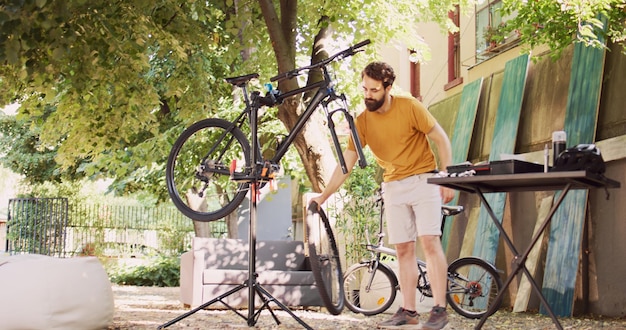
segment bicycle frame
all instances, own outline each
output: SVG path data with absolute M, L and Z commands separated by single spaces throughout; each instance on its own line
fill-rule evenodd
M 372 263 L 372 267 L 376 267 L 380 262 L 381 254 L 384 254 L 397 257 L 397 253 L 395 249 L 384 246 L 384 242 L 383 242 L 385 235 L 383 231 L 383 227 L 384 201 L 382 195 L 382 191 L 380 188 L 376 191 L 378 195 L 376 203 L 380 203 L 380 209 L 377 239 L 377 244 L 372 244 L 369 240 L 369 235 L 366 234 L 367 240 L 366 249 L 372 253 L 372 257 L 367 261 Z M 442 206 L 442 229 L 447 217 L 455 215 L 459 213 L 463 210 L 463 206 Z M 424 270 L 427 265 L 423 260 L 416 258 L 419 275 L 426 279 Z M 448 273 L 448 279 L 454 282 L 454 280 Z M 429 286 L 429 282 L 425 282 L 424 285 Z M 369 282 L 368 287 L 372 284 Z
M 341 151 L 341 147 L 335 129 L 335 124 L 332 116 L 338 112 L 343 113 L 349 125 L 359 158 L 358 162 L 360 167 L 364 168 L 367 164 L 354 123 L 353 117 L 349 114 L 345 94 L 337 95 L 332 85 L 332 80 L 326 67 L 322 67 L 323 75 L 324 79 L 319 82 L 292 90 L 279 95 L 276 98 L 278 103 L 293 96 L 298 95 L 317 88 L 317 91 L 303 113 L 299 117 L 292 129 L 287 134 L 285 140 L 280 143 L 273 157 L 268 160 L 271 164 L 278 164 L 298 135 L 302 130 L 316 109 L 321 105 L 327 118 L 328 124 L 336 151 L 338 156 L 340 165 L 344 173 L 348 171 Z M 249 98 L 247 92 L 247 86 L 242 86 L 246 108 L 237 118 L 233 123 L 240 127 L 243 125 L 246 113 L 249 119 L 249 123 L 252 137 L 251 144 L 255 150 L 257 160 L 262 159 L 260 143 L 255 139 L 258 133 L 258 111 L 261 107 L 259 103 L 260 92 L 252 92 Z M 328 104 L 338 100 L 343 103 L 343 108 L 339 108 L 331 111 L 328 110 Z

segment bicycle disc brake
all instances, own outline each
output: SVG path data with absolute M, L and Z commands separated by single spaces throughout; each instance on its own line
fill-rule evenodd
M 204 183 L 203 187 L 198 190 L 195 186 L 193 189 L 194 194 L 200 197 L 204 197 L 204 192 L 207 188 L 211 179 L 214 175 L 212 169 L 216 169 L 215 162 L 212 160 L 205 161 L 196 168 L 195 177 L 199 180 Z
M 203 182 L 208 183 L 214 175 L 212 170 L 216 169 L 218 167 L 215 162 L 216 161 L 211 160 L 207 160 L 202 163 L 196 168 L 196 172 L 195 174 L 196 178 Z

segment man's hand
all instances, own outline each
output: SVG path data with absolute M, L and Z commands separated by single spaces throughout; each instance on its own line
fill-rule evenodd
M 443 203 L 444 204 L 448 203 L 449 202 L 454 198 L 455 192 L 453 189 L 441 186 L 440 188 L 440 192 Z
M 309 204 L 310 206 L 313 202 L 317 203 L 317 209 L 319 210 L 322 204 L 325 202 L 326 198 L 325 198 L 320 194 L 310 199 Z

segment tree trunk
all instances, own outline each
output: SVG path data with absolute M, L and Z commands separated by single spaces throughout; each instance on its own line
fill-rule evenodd
M 299 154 L 312 187 L 315 192 L 320 192 L 329 178 L 336 164 L 327 134 L 328 130 L 322 127 L 326 119 L 316 112 L 310 119 L 301 132 L 294 141 L 294 145 Z M 297 1 L 280 1 L 280 20 L 273 5 L 270 0 L 258 0 L 260 4 L 274 50 L 277 62 L 279 73 L 285 72 L 295 68 Z M 306 94 L 304 101 L 301 96 L 295 96 L 284 102 L 279 108 L 278 117 L 289 131 L 293 128 L 298 118 L 302 108 L 309 100 Z M 328 55 L 318 50 L 323 49 L 324 39 L 328 37 L 330 30 L 323 26 L 315 39 L 312 63 Z M 283 91 L 290 91 L 299 87 L 295 79 L 279 81 L 279 89 Z M 309 77 L 308 84 L 317 81 L 322 77 L 313 75 Z
M 238 235 L 238 213 L 236 209 L 235 211 L 231 212 L 225 219 L 227 227 L 227 237 L 232 239 L 236 239 L 239 238 Z
M 207 211 L 207 206 L 206 202 L 203 198 L 199 198 L 196 191 L 188 191 L 185 196 L 188 204 L 192 209 L 200 211 Z M 211 230 L 210 226 L 208 222 L 204 222 L 193 220 L 194 230 L 196 237 L 211 237 Z
M 328 129 L 324 127 L 324 122 L 325 118 L 316 112 L 310 119 L 301 132 L 294 141 L 294 145 L 302 161 L 306 173 L 311 183 L 312 189 L 316 192 L 321 192 L 332 172 L 336 163 L 327 135 Z M 299 109 L 304 106 L 301 101 L 302 97 L 295 97 L 282 104 L 279 109 L 278 116 L 288 129 L 292 129 L 298 118 L 300 112 Z

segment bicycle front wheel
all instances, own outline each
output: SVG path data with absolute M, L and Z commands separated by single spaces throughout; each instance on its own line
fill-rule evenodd
M 307 219 L 307 236 L 310 262 L 312 271 L 322 300 L 329 313 L 336 315 L 340 314 L 343 310 L 345 297 L 342 282 L 343 279 L 339 252 L 333 232 L 327 217 L 322 209 L 317 210 L 317 204 L 309 206 L 309 214 L 315 213 L 319 214 L 317 226 L 313 224 L 314 221 Z M 310 215 L 308 218 L 314 218 Z
M 482 259 L 474 257 L 467 257 L 458 259 L 451 263 L 448 269 L 448 285 L 447 300 L 451 307 L 458 313 L 466 318 L 477 319 L 485 315 L 494 303 L 497 297 L 501 292 L 502 282 L 495 268 Z M 495 307 L 494 312 L 499 309 Z
M 369 316 L 378 314 L 387 310 L 394 302 L 397 292 L 398 282 L 397 278 L 391 269 L 374 260 L 370 260 L 352 266 L 346 270 L 344 277 L 344 291 L 346 295 L 346 299 L 345 304 L 351 311 Z
M 230 179 L 230 171 L 231 161 L 236 160 L 236 172 L 244 172 L 250 168 L 250 149 L 249 142 L 239 128 L 232 123 L 221 119 L 209 118 L 195 123 L 184 131 L 175 142 L 168 158 L 166 170 L 166 181 L 169 195 L 176 207 L 186 216 L 194 220 L 206 222 L 220 219 L 226 216 L 236 209 L 245 197 L 249 184 L 245 182 L 236 182 Z

